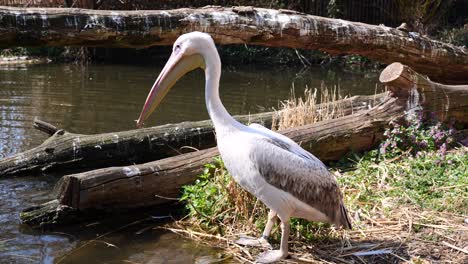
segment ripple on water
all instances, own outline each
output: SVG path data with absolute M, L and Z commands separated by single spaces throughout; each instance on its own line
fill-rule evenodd
M 36 177 L 6 178 L 1 180 L 0 189 L 0 258 L 3 263 L 52 263 L 54 256 L 72 247 L 72 244 L 67 236 L 46 234 L 32 230 L 27 227 L 21 226 L 19 222 L 19 213 L 25 208 L 51 199 L 50 190 L 53 187 L 55 180 L 50 177 L 45 176 L 40 178 Z

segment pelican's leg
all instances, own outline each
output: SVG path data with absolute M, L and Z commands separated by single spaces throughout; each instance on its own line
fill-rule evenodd
M 270 235 L 272 229 L 275 222 L 276 222 L 277 216 L 276 212 L 272 210 L 271 209 L 268 215 L 268 219 L 265 227 L 263 233 L 262 237 L 259 239 L 262 239 L 267 240 Z
M 283 258 L 285 258 L 288 254 L 288 242 L 290 230 L 290 226 L 289 219 L 285 220 L 281 219 L 281 226 L 282 232 L 280 249 L 278 250 L 271 250 L 264 253 L 258 256 L 256 260 L 257 263 L 272 263 L 278 261 Z
M 262 235 L 260 238 L 256 238 L 247 236 L 242 236 L 237 240 L 234 242 L 237 244 L 245 246 L 254 246 L 267 248 L 271 248 L 271 246 L 268 241 L 268 238 L 270 234 L 274 224 L 276 222 L 277 216 L 276 212 L 275 212 L 271 209 L 268 215 L 268 219 Z

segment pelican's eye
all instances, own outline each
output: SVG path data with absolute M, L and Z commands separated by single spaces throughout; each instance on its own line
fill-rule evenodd
M 178 45 L 175 45 L 174 50 L 175 51 L 179 51 L 181 47 L 180 44 L 176 44 Z

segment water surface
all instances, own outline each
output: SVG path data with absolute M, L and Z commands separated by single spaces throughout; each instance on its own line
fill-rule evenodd
M 0 159 L 36 146 L 46 139 L 46 135 L 32 128 L 32 122 L 35 116 L 71 132 L 89 134 L 133 129 L 137 118 L 147 94 L 163 64 L 138 66 L 118 65 L 90 65 L 86 67 L 63 64 L 51 64 L 23 67 L 0 68 Z M 157 222 L 147 220 L 123 229 L 118 229 L 136 219 L 121 219 L 117 221 L 88 223 L 53 232 L 35 231 L 19 224 L 19 214 L 22 209 L 52 199 L 50 192 L 58 177 L 39 175 L 32 175 L 27 177 L 0 179 L 0 262 L 11 263 L 113 263 L 190 263 L 217 255 L 216 251 L 168 232 L 147 227 L 158 226 Z M 305 87 L 318 88 L 323 81 L 328 87 L 339 86 L 343 95 L 374 94 L 376 87 L 377 74 L 355 74 L 319 68 L 313 68 L 304 70 L 270 65 L 234 67 L 225 64 L 221 82 L 221 99 L 231 114 L 246 114 L 269 110 L 278 106 L 278 101 L 288 99 L 293 82 L 296 94 L 302 94 Z M 204 101 L 204 77 L 202 71 L 195 71 L 184 78 L 176 85 L 153 115 L 147 126 L 185 121 L 208 119 Z M 101 239 L 109 244 L 93 240 L 108 232 L 112 232 Z

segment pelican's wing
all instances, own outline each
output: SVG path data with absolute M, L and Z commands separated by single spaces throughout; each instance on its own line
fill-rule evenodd
M 309 152 L 305 150 L 301 147 L 295 142 L 291 139 L 281 134 L 275 132 L 259 124 L 255 123 L 249 125 L 249 127 L 254 129 L 267 135 L 272 138 L 282 142 L 282 144 L 286 145 L 286 148 L 290 151 L 302 156 L 315 162 L 322 164 L 324 168 L 325 166 L 322 161 L 321 161 L 316 157 Z
M 351 226 L 344 206 L 342 202 L 342 194 L 336 182 L 334 175 L 329 172 L 322 162 L 317 162 L 296 153 L 296 150 L 291 150 L 288 143 L 273 137 L 261 137 L 251 141 L 252 146 L 250 156 L 255 165 L 258 172 L 267 182 L 275 187 L 291 194 L 298 199 L 323 213 L 329 218 L 332 223 L 350 228 Z

